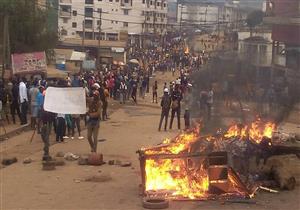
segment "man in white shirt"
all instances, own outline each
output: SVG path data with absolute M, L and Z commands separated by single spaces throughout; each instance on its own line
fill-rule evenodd
M 24 78 L 22 78 L 20 83 L 19 86 L 19 95 L 21 107 L 21 125 L 27 124 L 27 117 L 28 105 L 28 101 L 27 88 L 25 83 L 26 79 Z

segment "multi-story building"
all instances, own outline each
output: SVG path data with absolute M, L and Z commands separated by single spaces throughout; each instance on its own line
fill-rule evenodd
M 243 18 L 243 14 L 239 7 L 239 3 L 229 3 L 224 0 L 216 1 L 202 0 L 204 1 L 188 0 L 181 0 L 178 5 L 177 14 L 177 23 L 181 29 L 182 27 L 189 28 L 206 28 L 215 30 L 216 29 L 227 28 L 231 28 L 237 27 Z
M 267 0 L 266 16 L 267 15 L 264 19 L 265 23 L 272 25 L 272 38 L 273 42 L 272 46 L 272 55 L 273 77 L 275 78 L 279 75 L 284 75 L 284 76 L 288 83 L 289 91 L 294 92 L 300 93 L 300 0 Z
M 162 34 L 166 33 L 167 19 L 167 2 L 164 0 L 59 0 L 59 12 L 58 17 L 59 34 L 61 39 L 68 38 L 84 37 L 86 39 L 98 39 L 100 33 L 100 39 L 113 41 L 122 39 L 121 36 L 124 32 L 130 35 L 142 35 L 147 33 Z

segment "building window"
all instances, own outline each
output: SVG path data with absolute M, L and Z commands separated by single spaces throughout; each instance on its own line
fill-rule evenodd
M 63 23 L 68 23 L 68 19 L 67 18 L 63 18 Z
M 77 16 L 77 11 L 75 10 L 73 10 L 73 16 Z
M 142 11 L 142 14 L 140 15 L 144 16 L 145 15 L 145 11 Z
M 160 6 L 160 2 L 157 2 L 157 6 Z
M 86 7 L 85 10 L 85 17 L 93 17 L 93 8 L 90 8 Z
M 119 0 L 116 0 L 116 2 L 119 2 Z
M 123 22 L 123 27 L 128 27 L 128 22 Z
M 142 0 L 142 3 L 145 4 L 145 0 Z
M 124 11 L 124 15 L 129 15 L 129 10 L 125 9 Z
M 115 24 L 118 24 L 118 21 L 115 21 Z
M 164 4 L 163 4 L 165 8 L 167 5 L 165 2 Z
M 85 4 L 94 4 L 94 0 L 85 0 Z
M 113 0 L 109 0 L 109 2 L 113 2 Z
M 97 1 L 101 1 L 103 0 L 99 0 Z
M 107 33 L 107 40 L 112 41 L 117 41 L 118 39 L 118 34 L 111 33 Z
M 73 28 L 76 28 L 77 27 L 77 23 L 75 22 L 73 22 L 72 25 Z
M 98 8 L 97 11 L 99 14 L 102 10 L 102 8 Z
M 115 21 L 111 21 L 111 24 L 115 23 L 113 22 Z
M 154 2 L 150 1 L 150 5 L 153 5 L 153 3 Z
M 85 20 L 85 28 L 90 29 L 94 28 L 93 27 L 93 20 Z
M 124 3 L 128 4 L 129 2 L 129 0 L 124 0 Z
M 97 20 L 97 25 L 100 25 L 100 20 Z

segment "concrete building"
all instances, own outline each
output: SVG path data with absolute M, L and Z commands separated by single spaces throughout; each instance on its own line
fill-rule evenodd
M 158 34 L 163 34 L 166 32 L 167 18 L 167 2 L 164 0 L 59 0 L 59 12 L 58 17 L 59 35 L 61 39 L 68 38 L 76 38 L 83 37 L 86 39 L 98 39 L 99 35 L 99 27 L 101 24 L 101 32 L 100 39 L 112 41 L 122 39 L 122 32 L 132 36 L 138 36 L 149 33 Z
M 206 0 L 202 1 L 190 0 L 181 0 L 178 5 L 177 20 L 177 24 L 182 27 L 188 28 L 209 29 L 213 30 L 222 29 L 226 29 L 224 28 L 230 29 L 237 28 L 241 21 L 245 16 L 239 7 L 239 4 L 220 0 L 221 1 L 210 1 Z
M 272 56 L 273 78 L 280 76 L 284 77 L 287 82 L 289 87 L 289 91 L 296 94 L 300 94 L 300 0 L 269 0 L 267 3 L 266 13 L 267 15 L 264 19 L 264 23 L 272 25 Z

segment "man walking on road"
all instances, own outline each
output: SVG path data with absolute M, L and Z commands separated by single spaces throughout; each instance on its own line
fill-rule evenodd
M 27 88 L 25 82 L 25 78 L 22 78 L 20 83 L 19 86 L 19 96 L 21 107 L 21 125 L 27 124 L 27 115 L 28 105 L 28 101 Z
M 169 112 L 171 104 L 171 99 L 169 95 L 169 91 L 166 87 L 164 90 L 164 94 L 161 101 L 161 108 L 162 108 L 161 112 L 161 116 L 159 125 L 159 129 L 158 129 L 160 132 L 162 124 L 164 117 L 165 119 L 165 126 L 164 128 L 165 132 L 167 128 L 168 118 Z
M 170 125 L 169 129 L 172 129 L 172 126 L 175 114 L 175 112 L 177 116 L 178 128 L 178 129 L 182 128 L 180 126 L 180 114 L 181 108 L 180 103 L 182 99 L 182 94 L 179 88 L 179 84 L 176 84 L 175 86 L 175 90 L 172 92 L 171 97 L 172 101 L 171 106 L 171 118 Z
M 100 101 L 99 92 L 96 90 L 95 90 L 91 99 L 89 99 L 88 111 L 87 116 L 88 114 L 87 130 L 88 128 L 87 134 L 88 140 L 91 148 L 91 152 L 97 152 L 98 135 L 100 119 L 101 112 L 100 105 Z

